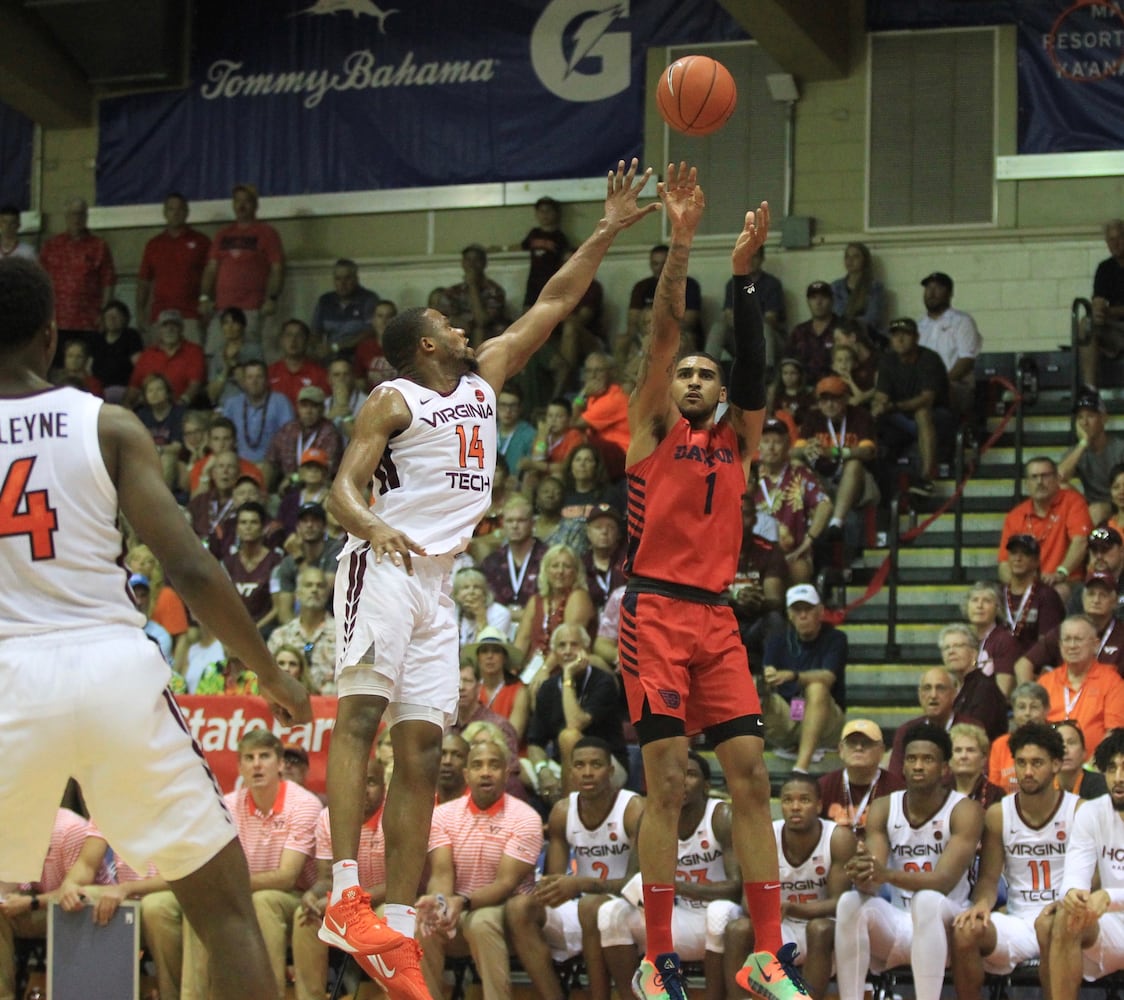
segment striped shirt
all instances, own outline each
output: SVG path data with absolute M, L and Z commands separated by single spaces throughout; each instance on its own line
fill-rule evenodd
M 63 882 L 67 873 L 78 859 L 89 833 L 90 823 L 71 810 L 59 808 L 51 834 L 49 847 L 40 878 L 36 884 L 41 892 L 49 893 L 58 888 Z M 96 884 L 112 884 L 113 880 L 110 870 L 103 859 L 95 879 Z
M 360 885 L 366 888 L 386 883 L 385 842 L 382 821 L 383 809 L 381 805 L 374 815 L 364 823 L 361 829 L 357 860 Z M 333 861 L 333 852 L 330 828 L 329 809 L 325 807 L 320 814 L 316 827 L 316 841 L 315 856 L 316 860 Z
M 537 862 L 543 846 L 542 820 L 532 807 L 506 793 L 488 809 L 479 809 L 470 795 L 435 807 L 430 834 L 429 851 L 446 846 L 452 849 L 455 878 L 454 891 L 458 894 L 467 895 L 494 882 L 503 856 L 533 865 Z M 516 893 L 528 893 L 534 885 L 534 874 L 531 870 L 516 889 Z
M 316 824 L 323 806 L 318 797 L 295 783 L 282 779 L 272 808 L 267 814 L 258 810 L 248 789 L 240 788 L 224 796 L 224 800 L 236 823 L 240 842 L 247 859 L 250 873 L 257 874 L 275 870 L 280 867 L 283 851 L 292 850 L 305 855 L 307 859 L 295 886 L 300 890 L 309 888 L 316 880 L 315 848 L 316 844 Z

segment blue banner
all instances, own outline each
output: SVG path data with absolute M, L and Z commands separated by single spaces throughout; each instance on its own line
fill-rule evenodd
M 744 33 L 715 0 L 489 0 L 488 4 L 453 0 L 327 0 L 198 0 L 194 23 L 197 43 L 187 90 L 103 100 L 100 109 L 97 198 L 101 205 L 150 203 L 175 189 L 194 199 L 225 198 L 236 181 L 253 180 L 265 196 L 598 176 L 619 158 L 638 154 L 642 142 L 645 54 L 649 46 L 745 38 Z
M 992 24 L 1016 24 L 1018 33 L 1019 154 L 1124 150 L 1124 9 L 1120 4 L 1086 0 L 1037 0 L 1029 3 L 1016 0 L 868 0 L 868 27 L 872 30 L 911 29 Z
M 0 102 L 0 205 L 13 205 L 22 211 L 30 208 L 31 196 L 31 179 L 34 127 L 32 121 Z

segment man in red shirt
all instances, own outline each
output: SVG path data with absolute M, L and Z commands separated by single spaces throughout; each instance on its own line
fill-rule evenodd
M 186 225 L 190 206 L 182 194 L 173 192 L 166 196 L 163 208 L 166 228 L 146 243 L 138 273 L 136 300 L 137 326 L 143 331 L 166 309 L 178 310 L 184 318 L 184 337 L 200 346 L 203 342 L 199 319 L 199 299 L 201 278 L 212 242 L 206 235 Z
M 170 384 L 175 401 L 183 405 L 190 405 L 202 387 L 206 376 L 206 363 L 203 351 L 198 345 L 183 339 L 184 320 L 177 310 L 166 310 L 159 315 L 156 343 L 141 353 L 134 368 L 126 398 L 126 405 L 134 405 L 139 401 L 141 386 L 148 375 L 155 373 L 163 374 Z
M 629 442 L 628 409 L 629 396 L 615 379 L 615 364 L 608 354 L 592 353 L 586 359 L 582 371 L 584 379 L 582 389 L 575 400 L 571 423 L 574 428 L 586 432 L 588 442 L 601 453 L 611 480 L 619 480 L 624 473 L 625 457 Z
M 269 388 L 286 396 L 296 408 L 300 391 L 309 385 L 322 389 L 325 397 L 332 391 L 326 371 L 321 365 L 312 360 L 308 353 L 311 334 L 308 326 L 300 319 L 291 319 L 283 325 L 280 337 L 281 358 L 268 367 Z

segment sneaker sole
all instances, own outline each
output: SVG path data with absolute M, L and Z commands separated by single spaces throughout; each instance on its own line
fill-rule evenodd
M 364 951 L 359 950 L 345 938 L 328 929 L 325 925 L 321 924 L 317 936 L 323 942 L 342 951 L 352 955 L 369 955 L 380 954 L 397 946 L 404 936 L 396 934 L 388 937 L 387 941 L 380 947 Z

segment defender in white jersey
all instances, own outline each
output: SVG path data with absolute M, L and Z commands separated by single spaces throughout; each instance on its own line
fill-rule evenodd
M 33 263 L 11 258 L 0 262 L 0 685 L 0 753 L 6 764 L 0 776 L 0 816 L 8 817 L 0 866 L 0 882 L 33 881 L 40 873 L 60 797 L 70 776 L 79 782 L 94 819 L 127 862 L 142 871 L 151 859 L 169 883 L 207 947 L 216 995 L 274 1000 L 276 989 L 250 898 L 249 873 L 229 813 L 168 689 L 169 670 L 128 596 L 118 519 L 122 514 L 153 551 L 197 616 L 255 672 L 278 717 L 287 722 L 311 719 L 307 694 L 295 680 L 278 669 L 220 565 L 201 546 L 166 487 L 152 438 L 132 413 L 70 388 L 53 388 L 45 379 L 57 342 L 50 279 Z M 0 919 L 17 916 L 29 897 L 10 895 L 0 904 Z
M 1101 741 L 1094 755 L 1095 767 L 1104 774 L 1110 793 L 1083 803 L 1075 818 L 1058 902 L 1051 925 L 1043 935 L 1043 960 L 1040 972 L 1045 1000 L 1076 1000 L 1082 977 L 1091 981 L 1124 969 L 1124 729 L 1114 729 Z M 1092 890 L 1094 874 L 1099 878 L 1100 889 Z
M 396 317 L 384 333 L 383 348 L 400 377 L 375 389 L 362 406 L 327 504 L 350 536 L 336 579 L 338 710 L 327 769 L 334 850 L 333 887 L 321 934 L 324 940 L 356 955 L 380 954 L 383 969 L 407 970 L 401 975 L 375 971 L 392 998 L 411 995 L 402 982 L 421 983 L 414 937 L 416 916 L 412 908 L 425 859 L 426 841 L 416 833 L 430 824 L 442 732 L 455 709 L 458 693 L 458 635 L 448 579 L 454 556 L 463 549 L 490 500 L 495 461 L 495 395 L 576 307 L 617 234 L 657 209 L 657 203 L 638 208 L 637 199 L 651 172 L 637 178 L 637 161 L 609 173 L 605 213 L 591 236 L 549 281 L 533 306 L 500 336 L 485 341 L 475 354 L 464 333 L 434 309 L 409 310 Z M 396 765 L 387 796 L 385 827 L 388 859 L 386 924 L 377 918 L 357 884 L 355 858 L 361 821 L 366 762 L 384 713 L 390 726 Z
M 798 953 L 796 964 L 802 967 L 802 976 L 812 997 L 822 997 L 830 980 L 833 966 L 834 918 L 838 899 L 851 885 L 843 866 L 856 850 L 856 838 L 851 829 L 820 818 L 822 800 L 818 781 L 809 774 L 792 774 L 779 790 L 782 819 L 773 822 L 777 852 L 782 904 L 782 936 L 784 944 L 794 944 Z M 735 978 L 742 965 L 740 957 L 754 950 L 754 936 L 749 918 L 743 916 L 730 922 L 725 931 L 725 974 L 730 997 L 747 996 Z
M 912 968 L 917 1000 L 938 1000 L 948 954 L 947 928 L 969 900 L 968 870 L 974 858 L 983 825 L 983 811 L 976 802 L 943 786 L 951 753 L 951 741 L 944 728 L 920 722 L 909 727 L 904 734 L 906 790 L 874 801 L 869 810 L 865 838 L 845 868 L 857 888 L 842 895 L 836 911 L 835 944 L 836 966 L 840 1000 L 861 1000 L 868 970 L 879 971 L 908 963 Z M 890 887 L 892 902 L 877 895 L 883 885 Z
M 578 907 L 593 915 L 594 928 L 596 908 L 621 889 L 632 872 L 636 870 L 634 845 L 645 800 L 634 792 L 612 788 L 613 760 L 610 745 L 596 737 L 584 737 L 576 743 L 570 757 L 571 784 L 578 789 L 554 804 L 549 817 L 549 835 L 545 872 L 532 893 L 510 897 L 505 907 L 505 920 L 514 950 L 531 979 L 537 996 L 546 1000 L 562 1000 L 564 993 L 552 966 L 583 952 L 583 933 Z
M 1073 833 L 1074 815 L 1080 799 L 1054 785 L 1066 751 L 1060 733 L 1044 723 L 1027 723 L 1012 732 L 1009 743 L 1018 790 L 990 806 L 986 812 L 979 873 L 972 894 L 972 905 L 954 918 L 951 964 L 958 997 L 980 996 L 987 973 L 1007 975 L 1020 963 L 1040 957 L 1034 922 L 1058 897 L 1064 874 L 1067 849 Z M 1005 877 L 1007 886 L 1006 913 L 992 912 L 997 903 L 1000 876 Z
M 724 927 L 736 915 L 743 885 L 732 838 L 732 810 L 725 801 L 709 797 L 710 769 L 706 760 L 693 751 L 689 751 L 683 805 L 678 826 L 677 866 L 671 928 L 675 951 L 686 961 L 703 961 L 709 996 L 721 996 Z M 621 996 L 627 995 L 639 958 L 637 948 L 646 944 L 646 930 L 643 910 L 633 903 L 642 901 L 638 872 L 623 889 L 623 898 L 610 899 L 597 913 L 599 947 L 584 949 L 587 969 L 600 959 L 605 962 Z M 609 993 L 599 994 L 591 990 L 591 1000 L 609 1000 Z

